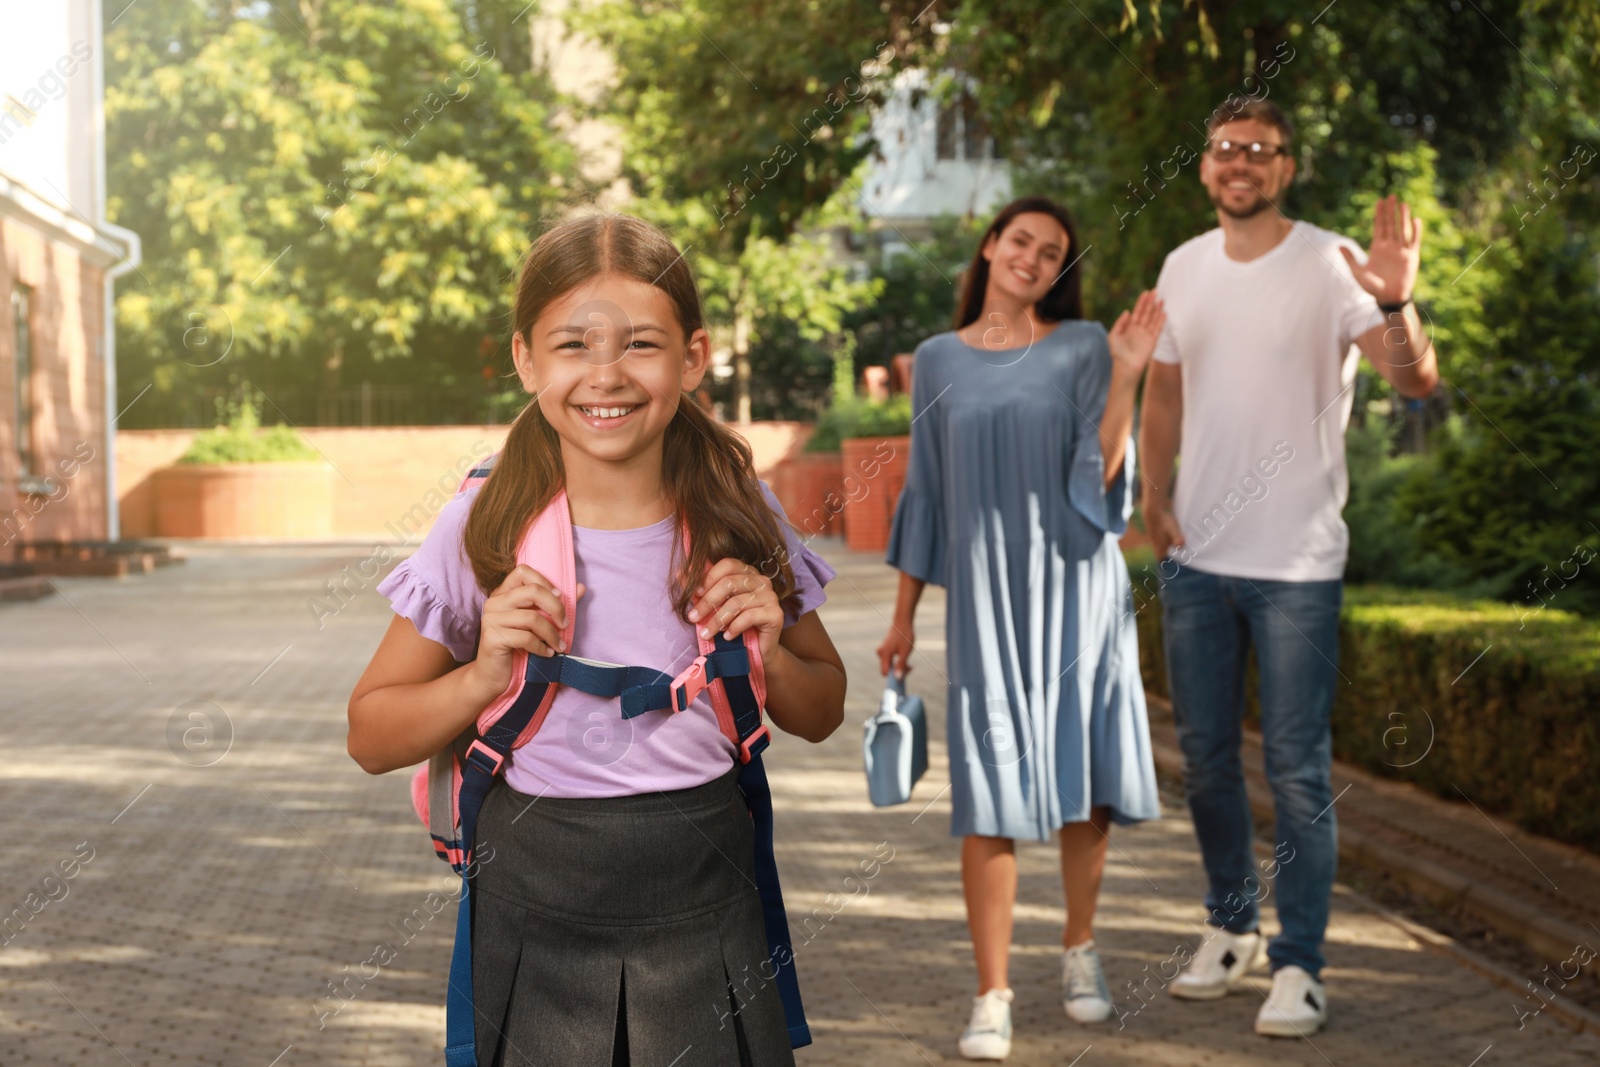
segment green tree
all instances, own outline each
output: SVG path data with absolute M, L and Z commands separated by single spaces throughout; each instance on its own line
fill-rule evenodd
M 925 59 L 972 74 L 992 123 L 1018 151 L 1019 188 L 1066 198 L 1080 217 L 1090 313 L 1105 317 L 1154 280 L 1165 253 L 1214 223 L 1195 172 L 1211 110 L 1231 93 L 1270 97 L 1295 119 L 1299 173 L 1284 210 L 1366 242 L 1371 201 L 1397 191 L 1416 208 L 1428 227 L 1418 301 L 1438 342 L 1453 419 L 1432 453 L 1416 463 L 1383 464 L 1364 450 L 1353 476 L 1378 479 L 1352 493 L 1360 530 L 1385 531 L 1375 544 L 1354 546 L 1359 566 L 1426 582 L 1458 575 L 1512 596 L 1570 556 L 1583 537 L 1600 549 L 1593 455 L 1600 443 L 1597 403 L 1596 231 L 1600 96 L 1600 7 L 1573 0 L 1296 4 L 1275 0 L 1088 0 L 1064 7 L 1038 0 L 971 0 L 948 12 L 952 31 Z M 1600 606 L 1598 568 L 1587 568 L 1561 593 L 1573 607 Z M 1415 557 L 1379 568 L 1386 546 L 1408 545 Z M 1386 385 L 1365 390 L 1382 399 Z
M 335 386 L 342 380 L 400 380 L 443 386 L 477 381 L 502 338 L 514 269 L 538 221 L 568 197 L 575 168 L 570 148 L 549 131 L 555 94 L 516 50 L 512 19 L 522 5 L 500 0 L 398 0 L 390 3 L 320 0 L 265 5 L 234 0 L 145 0 L 121 13 L 107 33 L 108 213 L 143 236 L 146 264 L 123 287 L 118 299 L 120 391 L 130 398 L 152 382 L 158 395 L 173 396 L 240 377 L 276 386 Z
M 927 32 L 932 20 L 914 21 L 927 4 L 849 0 L 785 0 L 756 9 L 730 0 L 616 0 L 574 17 L 574 27 L 595 37 L 616 56 L 618 75 L 596 113 L 617 122 L 624 131 L 623 176 L 639 199 L 631 208 L 668 223 L 680 240 L 693 248 L 713 315 L 726 320 L 726 341 L 735 366 L 733 409 L 742 422 L 753 410 L 750 384 L 758 359 L 768 380 L 763 391 L 770 400 L 793 373 L 804 386 L 803 398 L 788 411 L 800 413 L 819 400 L 828 376 L 821 363 L 831 357 L 842 314 L 866 301 L 875 286 L 852 282 L 819 232 L 857 222 L 847 203 L 859 186 L 853 176 L 873 146 L 867 138 L 870 102 L 884 93 L 899 50 Z M 800 230 L 820 235 L 814 240 L 794 240 Z M 766 322 L 782 314 L 788 323 Z
M 988 219 L 948 217 L 934 220 L 931 237 L 884 263 L 873 264 L 870 277 L 881 280 L 881 294 L 874 302 L 855 311 L 847 318 L 847 326 L 856 338 L 856 369 L 869 365 L 887 365 L 895 355 L 912 352 L 923 339 L 949 329 L 956 305 L 960 275 L 970 260 Z

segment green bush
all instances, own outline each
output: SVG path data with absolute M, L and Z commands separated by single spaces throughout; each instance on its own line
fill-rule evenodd
M 838 397 L 818 420 L 815 431 L 805 446 L 806 452 L 823 452 L 838 451 L 841 441 L 854 438 L 903 436 L 909 433 L 912 415 L 910 397 L 904 394 L 897 394 L 881 402 L 857 396 Z
M 1578 550 L 1592 555 L 1600 530 L 1600 390 L 1600 238 L 1595 225 L 1549 211 L 1510 226 L 1503 245 L 1481 265 L 1496 285 L 1485 294 L 1482 314 L 1489 334 L 1483 342 L 1451 356 L 1446 391 L 1456 416 L 1433 438 L 1426 465 L 1400 487 L 1396 506 L 1410 518 L 1433 549 L 1501 597 L 1531 605 L 1554 589 L 1546 584 Z M 1600 616 L 1600 567 L 1586 566 L 1561 578 L 1561 609 Z
M 1346 581 L 1353 583 L 1381 583 L 1428 588 L 1457 589 L 1469 582 L 1466 573 L 1424 546 L 1417 521 L 1405 513 L 1398 502 L 1402 486 L 1425 470 L 1429 462 L 1421 455 L 1391 455 L 1392 432 L 1382 418 L 1369 416 L 1363 425 L 1350 427 L 1345 439 L 1350 492 L 1343 516 L 1349 529 L 1349 555 L 1346 567 Z
M 197 434 L 186 451 L 176 462 L 183 464 L 255 463 L 274 462 L 303 462 L 320 460 L 321 456 L 291 427 L 280 424 L 264 430 L 260 429 L 258 412 L 253 403 L 246 400 L 232 407 L 227 423 Z
M 1465 797 L 1531 831 L 1588 848 L 1600 850 L 1600 622 L 1555 609 L 1530 612 L 1526 607 L 1429 591 L 1355 585 L 1346 587 L 1340 634 L 1340 679 L 1332 715 L 1335 755 L 1381 776 L 1412 782 L 1452 801 Z M 1161 640 L 1160 579 L 1148 551 L 1130 555 L 1144 682 L 1151 693 L 1168 694 Z M 1247 688 L 1247 717 L 1257 717 L 1254 685 Z

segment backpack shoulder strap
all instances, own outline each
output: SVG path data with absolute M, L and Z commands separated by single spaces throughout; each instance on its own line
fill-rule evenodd
M 511 675 L 506 689 L 480 713 L 475 723 L 453 745 L 435 756 L 413 784 L 413 800 L 430 829 L 437 851 L 459 871 L 470 862 L 478 811 L 495 776 L 503 769 L 512 749 L 526 742 L 540 726 L 553 701 L 560 680 L 542 669 L 544 661 L 520 651 L 513 653 Z M 563 637 L 571 642 L 576 586 L 569 511 L 564 493 L 560 493 L 530 524 L 518 546 L 517 563 L 532 566 L 556 585 L 565 604 L 568 624 Z
M 720 718 L 733 722 L 740 767 L 738 783 L 752 818 L 754 835 L 754 874 L 761 902 L 769 954 L 792 1048 L 812 1043 L 800 992 L 790 934 L 775 857 L 772 795 L 760 754 L 770 745 L 770 735 L 761 715 L 766 693 L 754 631 L 747 631 L 744 642 L 714 635 L 715 656 L 744 656 L 750 665 L 745 672 L 724 674 L 710 690 Z
M 523 650 L 513 654 L 511 678 L 505 691 L 480 714 L 476 724 L 479 737 L 471 740 L 449 779 L 456 799 L 455 849 L 445 854 L 463 877 L 447 998 L 446 1067 L 476 1067 L 471 956 L 472 928 L 471 877 L 477 818 L 492 783 L 508 761 L 512 749 L 525 742 L 539 729 L 560 684 L 536 669 L 529 678 L 529 656 Z M 566 609 L 567 626 L 562 636 L 569 644 L 573 633 L 576 581 L 569 507 L 563 490 L 530 524 L 518 546 L 517 563 L 531 566 L 555 584 Z M 462 485 L 464 489 L 488 476 L 475 470 Z
M 457 490 L 458 495 L 466 490 L 487 480 L 498 460 L 500 453 L 496 452 L 491 454 L 477 464 L 463 479 Z
M 558 678 L 542 676 L 538 662 L 530 673 L 528 652 L 519 650 L 513 653 L 511 678 L 505 691 L 485 708 L 477 719 L 477 729 L 483 740 L 493 745 L 504 742 L 503 755 L 525 742 L 537 730 L 554 699 Z M 562 601 L 567 621 L 561 637 L 570 645 L 575 625 L 576 597 L 575 563 L 570 514 L 565 492 L 561 490 L 530 524 L 519 543 L 516 562 L 536 570 L 554 585 Z M 524 695 L 537 699 L 537 706 L 522 709 L 528 714 L 508 717 L 511 710 L 527 704 Z M 541 691 L 535 694 L 528 691 L 535 688 Z
M 762 718 L 766 689 L 758 636 L 755 630 L 748 630 L 738 639 L 728 639 L 717 633 L 710 638 L 698 638 L 701 656 L 673 682 L 674 707 L 683 709 L 699 690 L 708 687 L 719 722 L 736 747 L 741 766 L 737 782 L 753 821 L 755 879 L 761 903 L 770 959 L 792 1049 L 812 1044 L 799 987 L 790 933 L 775 856 L 772 794 L 760 754 L 770 745 L 770 734 Z

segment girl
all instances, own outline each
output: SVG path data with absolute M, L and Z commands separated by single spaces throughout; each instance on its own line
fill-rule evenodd
M 1047 198 L 1025 198 L 1009 205 L 992 221 L 963 279 L 954 332 L 931 337 L 917 348 L 912 383 L 914 418 L 908 473 L 893 525 L 887 561 L 902 572 L 894 620 L 879 652 L 882 670 L 909 670 L 915 608 L 926 581 L 947 587 L 948 731 L 954 834 L 963 837 L 961 868 L 980 994 L 958 1047 L 966 1058 L 1003 1058 L 1009 1053 L 1011 1030 L 1007 971 L 1017 877 L 1013 838 L 1047 839 L 1058 827 L 1065 898 L 1063 1000 L 1067 1016 L 1084 1023 L 1107 1019 L 1112 1002 L 1093 942 L 1092 921 L 1106 855 L 1108 823 L 1156 818 L 1159 812 L 1127 570 L 1117 544 L 1130 508 L 1126 473 L 1134 394 L 1165 317 L 1159 301 L 1147 291 L 1110 331 L 1081 318 L 1076 242 L 1067 211 Z
M 397 613 L 349 702 L 349 752 L 367 772 L 381 773 L 421 762 L 450 743 L 509 682 L 513 650 L 650 666 L 674 675 L 699 654 L 695 634 L 758 632 L 771 721 L 786 731 L 819 743 L 841 723 L 845 685 L 842 663 L 815 612 L 833 570 L 797 541 L 752 471 L 750 449 L 688 398 L 706 372 L 711 351 L 695 283 L 682 255 L 659 229 L 631 217 L 605 214 L 559 223 L 535 244 L 522 270 L 514 307 L 513 359 L 531 400 L 517 418 L 488 480 L 447 504 L 418 550 L 378 585 Z M 617 702 L 563 687 L 541 728 L 514 756 L 484 802 L 476 835 L 481 862 L 474 878 L 473 986 L 478 1063 L 577 1066 L 635 1062 L 719 1065 L 793 1063 L 755 889 L 751 818 L 736 786 L 737 758 L 705 691 L 681 714 L 652 712 L 624 721 Z M 521 532 L 563 488 L 571 510 L 579 601 L 570 649 L 561 642 L 565 611 L 550 580 L 514 559 Z

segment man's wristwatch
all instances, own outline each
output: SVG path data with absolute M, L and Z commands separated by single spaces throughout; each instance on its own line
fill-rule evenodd
M 1378 302 L 1379 309 L 1387 315 L 1390 315 L 1401 312 L 1412 302 L 1410 296 L 1404 300 L 1396 303 L 1388 303 Z

